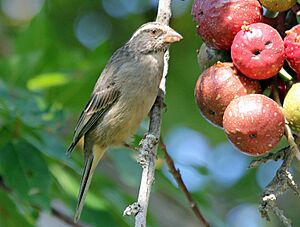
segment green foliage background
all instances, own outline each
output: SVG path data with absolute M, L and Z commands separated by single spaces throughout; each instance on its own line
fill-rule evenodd
M 99 1 L 69 0 L 46 0 L 40 12 L 28 21 L 17 21 L 10 18 L 2 11 L 0 15 L 0 177 L 0 226 L 36 226 L 43 212 L 53 217 L 53 208 L 62 203 L 66 213 L 71 217 L 75 208 L 83 162 L 82 149 L 78 148 L 71 158 L 65 156 L 66 147 L 71 140 L 77 118 L 88 98 L 98 76 L 111 54 L 126 41 L 139 25 L 155 18 L 156 11 L 155 7 L 141 14 L 133 14 L 120 18 L 114 18 L 105 13 Z M 226 137 L 222 131 L 211 126 L 201 117 L 195 104 L 193 94 L 194 86 L 199 74 L 196 57 L 196 49 L 200 47 L 201 41 L 195 31 L 195 25 L 190 14 L 192 1 L 185 1 L 189 6 L 185 13 L 172 20 L 172 26 L 184 36 L 184 40 L 171 48 L 170 70 L 168 75 L 166 104 L 168 110 L 164 113 L 162 130 L 163 136 L 179 125 L 188 127 L 204 134 L 212 148 L 225 141 Z M 82 216 L 82 221 L 93 226 L 133 226 L 133 218 L 121 216 L 125 207 L 135 201 L 138 190 L 141 169 L 136 162 L 132 152 L 125 149 L 110 151 L 101 164 L 92 184 Z M 255 170 L 250 170 L 236 183 L 230 187 L 224 188 L 211 180 L 206 186 L 192 193 L 205 215 L 214 226 L 226 226 L 226 216 L 230 209 L 242 203 L 258 205 L 261 191 L 255 180 Z M 149 211 L 149 226 L 198 226 L 198 222 L 191 212 L 183 195 L 162 172 L 163 160 L 159 153 L 155 183 Z M 112 24 L 112 34 L 109 39 L 95 49 L 88 49 L 79 42 L 74 33 L 74 25 L 78 16 L 89 11 L 104 13 Z M 292 194 L 279 201 L 288 216 L 292 218 L 296 226 L 300 224 L 298 216 L 299 202 L 294 199 Z M 257 226 L 280 226 L 273 216 L 271 223 L 260 222 Z M 136 145 L 146 130 L 145 124 L 139 131 L 134 141 Z M 210 180 L 210 173 L 203 167 L 201 172 Z

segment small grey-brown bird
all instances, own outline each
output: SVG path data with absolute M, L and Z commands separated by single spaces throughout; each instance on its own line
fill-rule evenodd
M 85 163 L 78 197 L 78 201 L 74 219 L 75 223 L 79 220 L 83 205 L 95 168 L 105 152 L 108 148 L 123 145 L 129 137 L 133 135 L 139 126 L 142 120 L 146 117 L 155 101 L 163 74 L 164 60 L 164 54 L 170 44 L 178 41 L 182 39 L 181 35 L 168 26 L 160 24 L 156 22 L 150 22 L 143 25 L 135 32 L 127 43 L 116 51 L 110 59 L 101 74 L 95 86 L 91 96 L 86 106 L 80 116 L 75 129 L 73 140 L 66 153 L 70 154 L 80 139 L 84 136 L 84 155 Z

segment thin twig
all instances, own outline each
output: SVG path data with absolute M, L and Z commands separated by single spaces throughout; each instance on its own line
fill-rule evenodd
M 57 209 L 53 207 L 51 207 L 51 213 L 57 218 L 61 220 L 67 224 L 68 224 L 74 227 L 84 227 L 84 225 L 78 223 L 74 223 L 73 218 L 61 212 Z
M 279 209 L 276 203 L 276 199 L 290 189 L 298 196 L 300 195 L 298 187 L 294 181 L 289 169 L 295 156 L 299 155 L 299 145 L 297 140 L 298 138 L 293 136 L 292 132 L 286 121 L 285 128 L 285 135 L 287 139 L 289 146 L 281 150 L 284 155 L 279 155 L 284 160 L 280 167 L 277 171 L 275 176 L 272 180 L 267 186 L 264 191 L 261 203 L 259 209 L 262 217 L 267 218 L 265 219 L 270 220 L 268 212 L 271 211 L 275 214 L 284 225 L 288 227 L 291 227 L 291 221 L 284 215 L 283 211 Z M 276 102 L 281 106 L 281 104 L 276 86 L 276 77 L 274 83 L 274 88 L 273 97 Z M 261 160 L 255 161 L 259 163 L 266 162 L 266 157 Z M 277 158 L 275 153 L 275 155 L 270 155 L 269 158 L 273 159 L 274 157 Z
M 168 69 L 169 51 L 167 50 L 165 54 L 164 61 L 164 67 L 163 76 L 162 80 L 160 84 L 160 90 L 155 103 L 152 108 L 150 115 L 150 120 L 149 129 L 147 134 L 140 144 L 141 145 L 139 150 L 140 154 L 139 157 L 139 161 L 143 168 L 139 192 L 138 199 L 137 203 L 134 203 L 126 208 L 123 215 L 135 215 L 135 227 L 146 227 L 146 220 L 147 212 L 151 190 L 152 185 L 154 181 L 155 168 L 155 164 L 157 152 L 158 141 L 160 137 L 161 117 L 162 111 L 164 104 L 166 75 L 167 75 Z M 158 11 L 156 21 L 162 24 L 168 25 L 171 17 L 171 0 L 159 0 Z
M 174 162 L 172 158 L 169 154 L 166 147 L 165 143 L 163 141 L 162 136 L 160 139 L 160 147 L 164 154 L 166 162 L 168 166 L 169 172 L 172 174 L 176 181 L 179 187 L 182 191 L 186 197 L 189 203 L 190 207 L 194 213 L 201 224 L 202 226 L 209 227 L 210 225 L 203 215 L 187 188 L 181 176 L 180 171 L 180 170 L 176 168 Z
M 267 155 L 251 161 L 251 162 L 248 168 L 255 168 L 262 164 L 267 162 L 271 160 L 272 160 L 276 161 L 285 159 L 285 157 L 290 148 L 290 146 L 288 146 L 281 149 L 282 150 L 277 151 L 274 153 L 270 153 Z

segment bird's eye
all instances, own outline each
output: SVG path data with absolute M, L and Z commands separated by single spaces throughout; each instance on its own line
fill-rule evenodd
M 152 35 L 156 35 L 157 34 L 157 30 L 153 29 L 150 31 Z

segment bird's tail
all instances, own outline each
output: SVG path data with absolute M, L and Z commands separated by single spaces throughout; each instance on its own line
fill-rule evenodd
M 72 142 L 68 148 L 66 152 L 66 155 L 69 156 L 70 156 L 75 147 L 77 143 L 73 142 Z
M 85 164 L 83 174 L 81 180 L 79 193 L 78 195 L 77 206 L 74 218 L 74 222 L 77 223 L 80 218 L 80 217 L 84 203 L 86 197 L 91 181 L 93 175 L 98 163 L 102 157 L 105 151 L 106 150 L 102 150 L 99 149 L 95 150 L 85 157 Z

